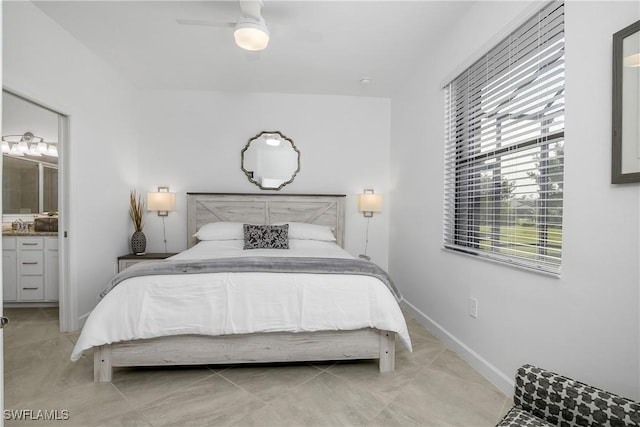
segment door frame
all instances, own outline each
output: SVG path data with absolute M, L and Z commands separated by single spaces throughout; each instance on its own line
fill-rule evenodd
M 59 327 L 61 332 L 71 332 L 78 329 L 77 289 L 75 283 L 70 274 L 71 270 L 70 247 L 68 233 L 70 222 L 70 176 L 69 165 L 70 161 L 69 146 L 70 116 L 54 105 L 48 104 L 34 100 L 38 97 L 17 91 L 5 85 L 2 90 L 25 101 L 58 115 L 58 194 L 59 226 L 58 231 L 59 275 Z

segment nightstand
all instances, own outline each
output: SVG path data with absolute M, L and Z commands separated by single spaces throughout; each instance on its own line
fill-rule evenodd
M 144 255 L 139 255 L 131 254 L 125 255 L 118 257 L 118 273 L 133 265 L 139 263 L 166 259 L 167 258 L 177 254 L 175 253 L 147 253 Z

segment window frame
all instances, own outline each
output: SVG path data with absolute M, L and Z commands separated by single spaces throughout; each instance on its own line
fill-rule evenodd
M 562 244 L 562 226 L 564 157 L 564 1 L 548 2 L 523 24 L 445 86 L 445 193 L 443 247 L 448 250 L 481 257 L 507 264 L 554 275 L 560 275 Z M 512 217 L 518 225 L 519 215 L 512 215 L 505 221 L 502 207 L 505 188 L 511 193 L 515 181 L 504 183 L 503 178 L 509 175 L 503 157 L 516 156 L 525 157 L 527 150 L 538 151 L 534 158 L 521 163 L 526 167 L 536 166 L 527 177 L 534 180 L 537 191 L 520 191 L 524 201 L 528 194 L 538 194 L 534 208 L 536 238 L 534 244 L 517 242 L 515 237 L 503 247 L 502 227 L 507 227 Z M 558 51 L 550 50 L 550 56 L 532 62 L 532 77 L 527 81 L 527 74 L 517 69 L 536 55 L 524 56 L 519 65 L 516 58 L 512 70 L 512 48 L 515 57 L 527 48 L 531 49 L 532 40 L 538 24 L 536 39 L 537 49 L 552 37 L 539 29 L 544 18 L 554 24 L 543 30 L 561 31 L 553 35 Z M 513 100 L 526 106 L 534 102 L 530 100 L 517 101 L 519 94 L 530 92 L 535 94 L 536 87 L 548 90 L 546 103 L 543 97 L 536 100 L 541 113 L 504 114 L 501 120 L 498 115 L 503 99 L 509 107 Z M 501 125 L 513 118 L 516 128 L 527 129 L 527 120 L 540 125 L 539 133 L 520 140 L 512 134 L 505 145 L 501 146 Z M 483 104 L 495 103 L 495 134 L 488 131 L 491 127 L 481 120 L 491 118 Z M 504 65 L 508 49 L 508 66 L 482 81 L 482 73 L 495 72 L 490 66 Z M 550 226 L 559 228 L 559 240 L 550 239 Z M 483 244 L 481 227 L 489 227 L 488 244 Z M 487 186 L 488 192 L 483 193 L 483 180 L 488 176 L 490 180 Z M 485 207 L 492 204 L 485 214 L 480 211 L 484 196 Z M 507 81 L 506 89 L 496 89 L 500 81 Z M 488 95 L 483 95 L 483 90 L 494 85 Z M 509 93 L 511 82 L 518 85 Z M 552 93 L 561 82 L 559 92 Z M 541 43 L 541 34 L 548 38 Z M 562 118 L 561 122 L 555 123 L 555 118 Z M 516 198 L 506 200 L 515 204 Z M 495 161 L 494 166 L 489 166 L 489 161 Z M 522 171 L 510 175 L 523 175 Z M 537 117 L 533 121 L 526 116 Z M 552 219 L 551 211 L 557 214 Z M 482 223 L 483 215 L 488 218 Z

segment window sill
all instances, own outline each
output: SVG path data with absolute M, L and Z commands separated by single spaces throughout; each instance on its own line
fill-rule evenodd
M 560 270 L 554 272 L 541 269 L 519 263 L 515 261 L 504 259 L 500 257 L 481 252 L 476 252 L 471 249 L 458 248 L 446 246 L 442 246 L 441 248 L 444 252 L 461 255 L 478 260 L 488 262 L 493 264 L 505 266 L 517 269 L 521 271 L 525 271 L 558 279 L 561 279 Z

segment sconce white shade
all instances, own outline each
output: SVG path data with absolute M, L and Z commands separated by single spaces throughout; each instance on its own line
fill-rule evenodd
M 166 191 L 160 191 L 158 192 L 149 192 L 147 195 L 147 209 L 150 211 L 157 211 L 159 216 L 167 216 L 169 211 L 175 210 L 175 193 Z
M 382 212 L 382 196 L 378 194 L 373 194 L 373 190 L 365 190 L 365 193 L 358 196 L 358 211 L 364 213 L 365 216 L 372 216 L 374 212 Z

